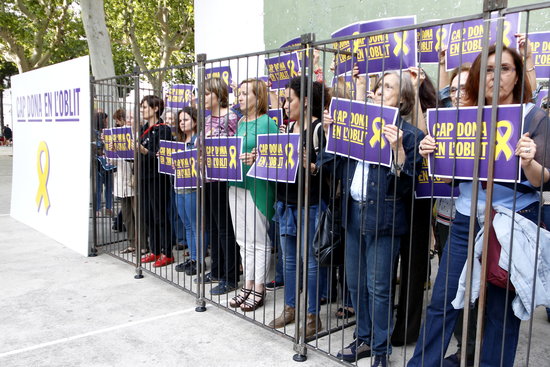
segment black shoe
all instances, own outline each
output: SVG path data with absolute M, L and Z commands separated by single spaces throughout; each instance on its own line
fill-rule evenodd
M 176 251 L 180 251 L 184 250 L 189 247 L 185 244 L 178 244 L 173 247 L 173 249 Z
M 185 271 L 186 275 L 196 275 L 197 273 L 197 262 L 194 260 L 189 260 L 186 266 Z
M 284 282 L 277 282 L 274 280 L 269 283 L 266 284 L 265 287 L 267 291 L 274 291 L 276 290 L 284 287 Z
M 212 276 L 211 273 L 207 273 L 204 277 L 204 279 L 200 278 L 202 277 L 197 277 L 194 281 L 195 285 L 196 284 L 200 281 L 199 280 L 206 284 L 211 283 L 215 283 L 220 281 L 220 280 Z
M 348 362 L 354 362 L 359 359 L 371 356 L 371 349 L 367 342 L 359 340 L 355 340 L 342 350 L 338 352 L 337 357 L 338 358 Z
M 228 293 L 237 289 L 238 288 L 236 284 L 232 284 L 228 283 L 225 281 L 220 281 L 220 282 L 217 286 L 212 288 L 210 292 L 212 296 L 213 295 L 222 295 Z
M 178 272 L 185 272 L 187 268 L 190 261 L 191 261 L 189 258 L 188 260 L 180 264 L 176 265 L 174 269 Z

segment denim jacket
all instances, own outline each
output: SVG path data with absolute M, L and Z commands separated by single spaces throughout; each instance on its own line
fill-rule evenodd
M 399 117 L 397 124 L 403 132 L 403 145 L 406 155 L 406 159 L 399 178 L 392 168 L 375 164 L 369 164 L 368 180 L 364 183 L 368 186 L 366 199 L 364 203 L 365 209 L 363 213 L 364 219 L 364 230 L 371 233 L 376 232 L 381 235 L 394 235 L 398 236 L 408 233 L 408 216 L 403 199 L 406 195 L 412 195 L 413 179 L 421 169 L 422 158 L 418 152 L 418 147 L 425 134 Z M 323 151 L 318 157 L 317 166 L 323 165 L 326 172 L 334 172 L 336 180 L 341 179 L 342 215 L 342 225 L 345 226 L 351 202 L 350 188 L 358 161 L 354 159 L 338 156 Z

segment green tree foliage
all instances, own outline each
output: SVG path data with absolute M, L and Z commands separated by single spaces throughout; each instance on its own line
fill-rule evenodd
M 86 54 L 87 47 L 82 26 L 79 17 L 78 7 L 71 0 L 2 0 L 0 7 L 0 56 L 6 60 L 15 63 L 19 72 L 23 72 L 66 60 Z
M 141 71 L 155 69 L 192 62 L 194 57 L 194 41 L 193 0 L 165 0 L 151 1 L 129 0 L 105 0 L 105 7 L 107 26 L 110 32 L 116 72 L 120 74 L 130 73 L 136 64 Z M 163 82 L 189 82 L 192 78 L 192 72 L 191 67 L 177 72 L 169 72 L 162 70 L 145 74 L 149 82 L 157 92 L 161 90 Z

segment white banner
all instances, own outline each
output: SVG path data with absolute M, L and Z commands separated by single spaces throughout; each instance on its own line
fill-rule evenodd
M 90 188 L 90 111 L 89 56 L 80 58 L 35 70 L 12 77 L 12 115 L 14 139 L 13 150 L 13 170 L 11 216 L 81 254 L 87 257 L 88 247 Z

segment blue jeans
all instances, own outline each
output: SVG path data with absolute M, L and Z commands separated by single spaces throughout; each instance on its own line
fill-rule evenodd
M 111 210 L 113 207 L 113 173 L 106 171 L 102 169 L 98 169 L 96 176 L 96 199 L 97 207 L 94 209 L 98 210 L 102 208 L 102 202 L 103 186 L 105 186 L 105 208 Z
M 172 224 L 172 228 L 175 237 L 178 244 L 188 244 L 186 237 L 187 229 L 184 219 L 180 214 L 175 191 L 172 189 L 170 204 L 168 208 L 168 214 Z
M 385 236 L 369 233 L 365 231 L 364 204 L 351 200 L 346 231 L 346 252 L 345 257 L 346 279 L 353 306 L 356 313 L 356 337 L 370 344 L 374 355 L 390 355 L 392 351 L 390 341 L 393 320 L 392 289 L 393 267 L 399 251 L 400 242 L 399 237 Z
M 445 246 L 442 255 L 432 294 L 432 298 L 427 310 L 425 322 L 421 329 L 420 335 L 412 358 L 408 363 L 407 367 L 422 366 L 439 366 L 445 354 L 456 324 L 457 318 L 461 310 L 454 309 L 451 303 L 456 296 L 460 276 L 467 259 L 469 225 L 470 217 L 457 212 L 453 221 L 448 242 Z M 487 291 L 487 303 L 485 313 L 485 326 L 481 356 L 481 366 L 500 366 L 500 358 L 501 346 L 504 345 L 504 357 L 502 366 L 513 366 L 518 339 L 520 320 L 514 315 L 511 305 L 516 293 L 510 291 L 508 295 L 508 304 L 504 305 L 507 290 L 488 284 Z M 534 208 L 528 212 L 520 213 L 527 218 L 536 221 L 538 210 Z M 502 345 L 503 326 L 506 325 L 505 341 Z M 508 308 L 506 320 L 504 320 L 504 308 Z M 476 221 L 475 232 L 479 231 L 479 226 Z M 469 317 L 477 317 L 475 314 Z
M 279 229 L 284 269 L 285 297 L 285 304 L 291 307 L 295 307 L 296 287 L 297 242 L 297 220 L 298 210 L 296 206 L 290 205 L 286 205 L 281 202 L 277 202 L 277 207 L 276 220 L 279 225 Z M 318 314 L 320 310 L 320 306 L 321 290 L 326 288 L 326 268 L 320 268 L 314 255 L 313 250 L 313 239 L 318 221 L 319 211 L 319 205 L 313 205 L 309 207 L 309 221 L 307 270 L 308 314 Z M 302 226 L 302 235 L 306 229 Z M 300 244 L 304 243 L 302 238 Z M 306 213 L 302 211 L 302 216 Z
M 196 213 L 196 193 L 195 191 L 183 194 L 176 194 L 177 211 L 181 220 L 184 224 L 185 230 L 185 235 L 190 252 L 190 258 L 193 260 L 197 260 L 197 243 L 196 228 L 197 224 Z

